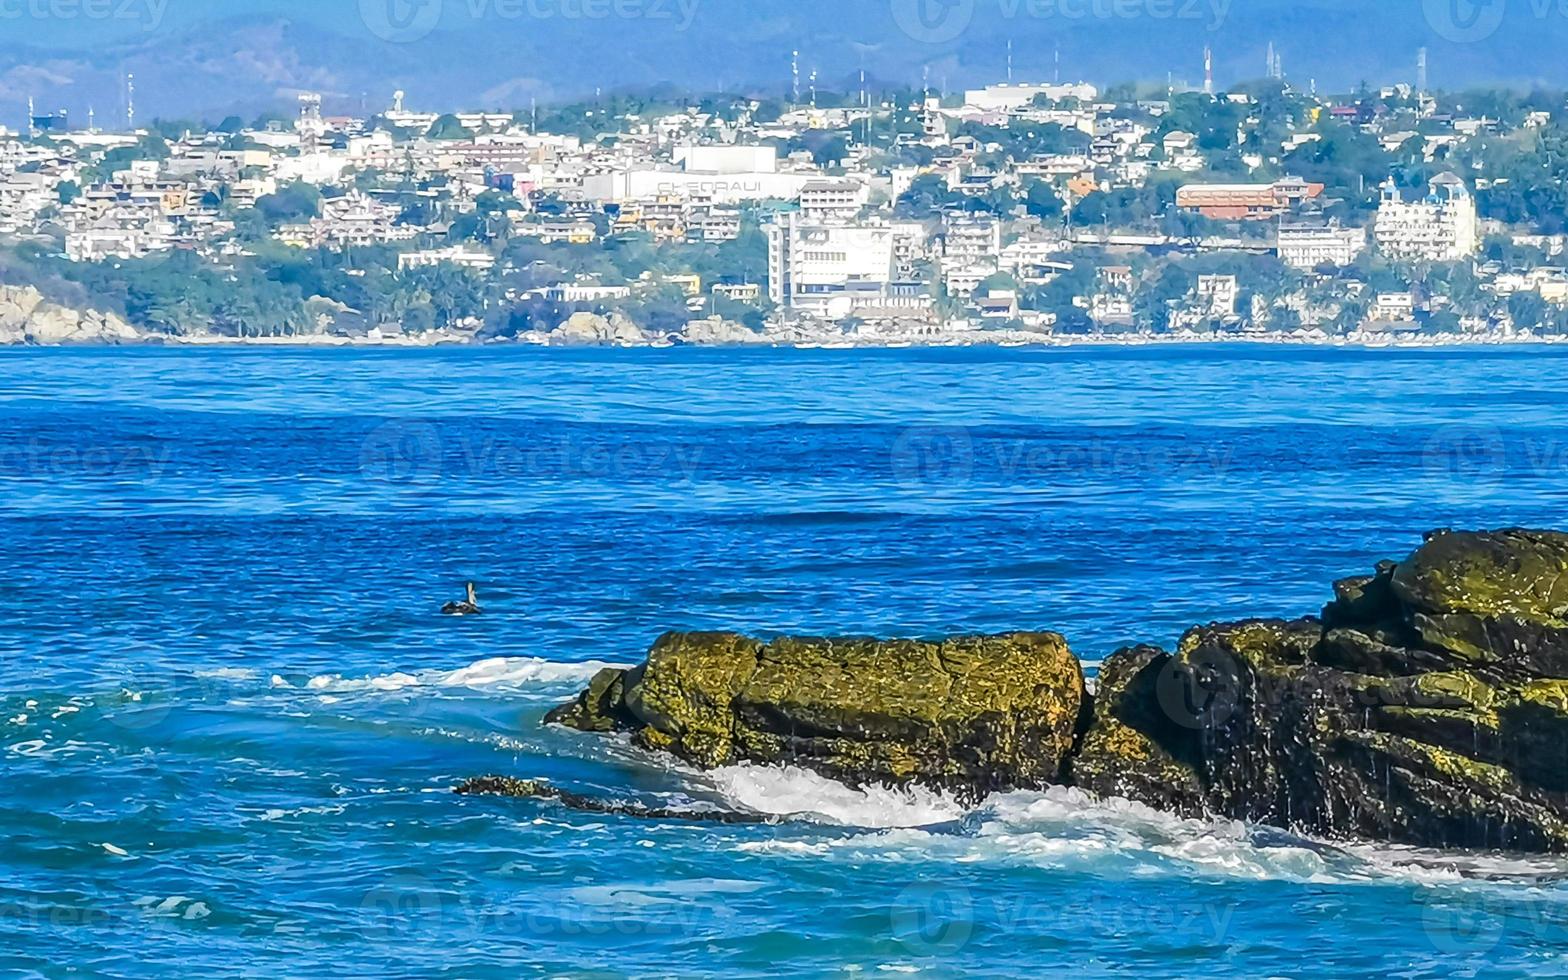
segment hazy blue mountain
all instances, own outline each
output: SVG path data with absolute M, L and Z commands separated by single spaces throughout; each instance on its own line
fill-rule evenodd
M 94 106 L 101 122 L 124 116 L 124 73 L 134 73 L 140 117 L 204 115 L 287 107 L 300 90 L 320 91 L 331 110 L 383 106 L 397 87 L 407 90 L 411 107 L 526 106 L 528 101 L 668 83 L 684 88 L 788 91 L 792 50 L 799 49 L 803 77 L 817 70 L 826 88 L 864 71 L 877 78 L 954 88 L 1004 77 L 1010 40 L 1017 79 L 1073 79 L 1202 82 L 1202 49 L 1212 46 L 1218 83 L 1263 75 L 1268 44 L 1273 41 L 1292 80 L 1331 88 L 1414 80 L 1417 49 L 1429 47 L 1433 85 L 1452 88 L 1483 82 L 1564 84 L 1568 71 L 1557 53 L 1568 36 L 1568 0 L 997 0 L 345 0 L 328 4 L 291 0 L 233 0 L 201 4 L 156 0 L 27 0 L 0 13 L 0 119 L 15 127 L 30 95 L 40 109 L 66 107 L 78 119 Z

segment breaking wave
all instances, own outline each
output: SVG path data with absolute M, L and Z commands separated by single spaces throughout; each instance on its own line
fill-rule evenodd
M 434 670 L 415 673 L 397 672 L 360 678 L 349 678 L 336 673 L 317 675 L 298 685 L 279 676 L 271 678 L 274 689 L 301 686 L 308 691 L 332 694 L 397 691 L 414 688 L 489 690 L 494 689 L 519 689 L 534 686 L 560 686 L 570 684 L 584 684 L 600 671 L 609 668 L 624 669 L 627 665 L 596 661 L 566 663 L 536 658 L 493 658 L 478 661 L 460 669 L 445 671 Z
M 1568 904 L 1568 891 L 1557 886 L 1568 879 L 1568 861 L 1553 858 L 1447 852 L 1369 844 L 1332 844 L 1269 828 L 1223 819 L 1186 819 L 1123 799 L 1099 799 L 1071 787 L 997 794 L 968 810 L 948 795 L 925 789 L 852 788 L 799 768 L 737 765 L 706 775 L 731 806 L 843 826 L 861 831 L 843 836 L 789 837 L 738 842 L 740 852 L 861 862 L 944 862 L 1071 871 L 1111 877 L 1179 876 L 1317 883 L 1384 882 L 1430 885 L 1470 882 L 1544 885 Z

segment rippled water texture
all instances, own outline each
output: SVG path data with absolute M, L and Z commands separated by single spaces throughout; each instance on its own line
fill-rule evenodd
M 1411 550 L 1431 526 L 1568 525 L 1568 359 L 1554 351 L 1355 352 L 1234 348 L 1077 351 L 3 351 L 0 363 L 0 972 L 292 976 L 822 976 L 849 972 L 970 976 L 1552 976 L 1568 972 L 1568 898 L 1557 862 L 1312 843 L 1263 828 L 1191 822 L 1066 791 L 1001 795 L 970 811 L 932 793 L 854 792 L 805 773 L 747 767 L 697 775 L 611 741 L 541 728 L 540 717 L 604 663 L 634 663 L 670 627 L 918 635 L 1025 628 L 1056 628 L 1092 663 L 1131 639 L 1169 643 L 1200 620 L 1315 612 L 1333 579 Z M 489 772 L 548 778 L 572 790 L 671 805 L 739 807 L 782 815 L 775 826 L 715 826 L 594 817 L 543 803 L 455 798 L 455 781 Z M 436 612 L 477 580 L 485 615 L 453 621 Z

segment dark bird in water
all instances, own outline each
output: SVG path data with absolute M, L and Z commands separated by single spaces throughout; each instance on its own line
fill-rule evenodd
M 443 615 L 463 616 L 480 614 L 481 609 L 477 602 L 476 592 L 474 583 L 470 582 L 466 586 L 466 600 L 447 603 L 442 609 Z

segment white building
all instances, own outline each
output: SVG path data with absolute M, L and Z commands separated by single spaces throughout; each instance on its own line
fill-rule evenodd
M 1408 322 L 1414 319 L 1414 296 L 1408 292 L 1378 294 L 1370 311 L 1368 319 L 1375 322 Z
M 777 173 L 777 150 L 774 146 L 751 145 L 688 145 L 676 149 L 673 155 L 674 161 L 690 172 L 732 175 L 736 174 Z
M 1237 276 L 1231 275 L 1200 275 L 1197 280 L 1196 295 L 1199 309 L 1209 316 L 1223 318 L 1234 317 L 1239 293 Z
M 646 169 L 618 169 L 585 177 L 583 181 L 584 199 L 600 203 L 617 203 L 664 198 L 704 199 L 714 203 L 730 205 L 753 201 L 796 199 L 806 185 L 820 178 L 810 174 L 767 172 L 721 174 L 650 168 Z
M 1021 109 L 1032 105 L 1037 97 L 1043 96 L 1049 101 L 1055 102 L 1070 98 L 1089 103 L 1098 97 L 1096 86 L 1086 83 L 1067 84 L 999 84 L 980 89 L 967 91 L 965 95 L 965 106 L 991 111 L 1005 111 Z
M 1281 224 L 1278 236 L 1278 254 L 1283 263 L 1291 268 L 1312 269 L 1323 265 L 1344 266 L 1351 265 L 1366 248 L 1367 238 L 1365 229 L 1336 227 L 1331 225 Z
M 1431 179 L 1428 197 L 1417 201 L 1406 201 L 1392 181 L 1385 186 L 1374 229 L 1374 235 L 1380 251 L 1396 261 L 1453 262 L 1472 256 L 1480 246 L 1476 204 L 1461 179 L 1452 174 L 1444 174 Z
M 947 293 L 957 297 L 967 297 L 973 294 L 979 284 L 999 270 L 1001 258 L 1001 223 L 987 215 L 948 215 L 944 220 L 942 254 L 942 275 Z
M 857 310 L 883 306 L 888 298 L 892 279 L 895 234 L 892 225 L 879 221 L 859 223 L 816 221 L 796 212 L 782 215 L 765 227 L 769 243 L 769 298 L 785 311 L 804 312 L 831 318 L 847 317 Z
M 399 271 L 449 264 L 480 272 L 488 271 L 495 265 L 495 258 L 487 252 L 465 248 L 461 246 L 455 246 L 448 248 L 405 252 L 398 256 Z
M 843 217 L 848 218 L 859 212 L 869 200 L 869 188 L 862 182 L 855 180 L 822 180 L 811 181 L 802 188 L 799 200 L 801 211 L 808 216 L 814 218 Z

